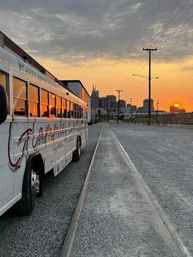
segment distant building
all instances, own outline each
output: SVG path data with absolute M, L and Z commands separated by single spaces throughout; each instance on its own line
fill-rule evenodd
M 111 111 L 115 111 L 116 107 L 116 96 L 112 95 L 107 95 L 107 99 L 108 109 Z
M 124 100 L 120 100 L 116 102 L 116 111 L 118 111 L 118 105 L 119 107 L 119 112 L 121 113 L 125 113 L 126 111 L 126 101 Z
M 186 112 L 185 109 L 179 109 L 179 105 L 177 104 L 173 104 L 175 105 L 170 106 L 170 112 L 173 113 L 185 113 Z
M 135 105 L 127 104 L 126 112 L 128 113 L 132 113 L 136 112 L 137 108 L 137 106 Z
M 97 88 L 93 86 L 93 90 L 91 96 L 91 123 L 97 122 L 95 121 L 98 119 L 98 115 L 99 101 L 99 91 L 95 89 Z
M 119 100 L 119 103 L 120 107 L 125 108 L 126 108 L 126 101 L 124 100 Z
M 100 97 L 99 100 L 99 108 L 105 109 L 106 111 L 107 107 L 107 97 Z
M 173 105 L 171 106 L 170 107 L 170 112 L 173 113 L 178 112 L 178 106 L 174 105 Z
M 144 99 L 143 104 L 143 112 L 146 112 L 144 113 L 149 112 L 149 99 Z M 150 99 L 151 111 L 152 113 L 154 110 L 154 103 L 153 99 Z
M 137 113 L 144 113 L 144 107 L 138 107 L 137 109 Z
M 186 110 L 184 109 L 178 109 L 178 113 L 186 113 Z

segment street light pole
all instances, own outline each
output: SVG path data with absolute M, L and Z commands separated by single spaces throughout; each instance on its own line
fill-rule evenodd
M 148 49 L 150 48 L 145 49 L 143 48 L 144 51 L 148 51 L 149 55 L 149 79 L 148 77 L 149 83 L 149 97 L 148 95 L 149 100 L 148 115 L 148 125 L 151 125 L 151 78 L 152 80 L 151 75 L 151 51 L 157 51 L 157 48 L 153 49 Z

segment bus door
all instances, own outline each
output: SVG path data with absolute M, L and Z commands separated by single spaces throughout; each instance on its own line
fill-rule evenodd
M 9 79 L 8 74 L 0 70 L 0 213 L 9 203 L 13 198 L 14 196 L 14 171 L 10 168 L 9 164 L 9 160 L 8 156 L 9 152 L 8 144 L 9 136 L 9 127 L 10 123 L 5 121 L 7 117 L 7 115 L 9 111 L 8 97 L 9 87 Z

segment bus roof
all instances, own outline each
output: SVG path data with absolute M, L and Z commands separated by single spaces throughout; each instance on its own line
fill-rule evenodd
M 64 84 L 59 81 L 56 77 L 47 70 L 34 59 L 28 54 L 20 47 L 15 43 L 1 31 L 0 32 L 0 47 L 5 48 L 5 49 L 10 51 L 21 58 L 26 62 L 28 63 L 45 75 L 50 79 L 56 82 L 62 86 L 64 87 Z

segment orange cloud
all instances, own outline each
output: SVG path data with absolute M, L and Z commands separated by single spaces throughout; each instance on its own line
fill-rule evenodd
M 90 94 L 94 83 L 100 92 L 100 96 L 104 96 L 108 94 L 116 95 L 116 89 L 120 89 L 123 90 L 121 97 L 128 103 L 132 97 L 132 103 L 138 106 L 142 105 L 143 99 L 148 98 L 148 79 L 137 77 L 132 77 L 132 73 L 136 73 L 144 76 L 148 76 L 148 60 L 143 61 L 136 66 L 136 60 L 131 60 L 123 61 L 113 60 L 97 59 L 89 61 L 84 64 L 73 66 L 54 60 L 42 58 L 35 58 L 44 66 L 59 79 L 80 79 Z M 155 103 L 159 100 L 159 108 L 168 111 L 170 106 L 177 102 L 180 106 L 180 108 L 184 108 L 188 111 L 193 111 L 193 72 L 190 67 L 193 67 L 193 63 L 191 58 L 186 59 L 173 62 L 157 63 L 153 60 L 152 65 L 152 77 L 159 76 L 159 79 L 152 79 L 152 97 Z

